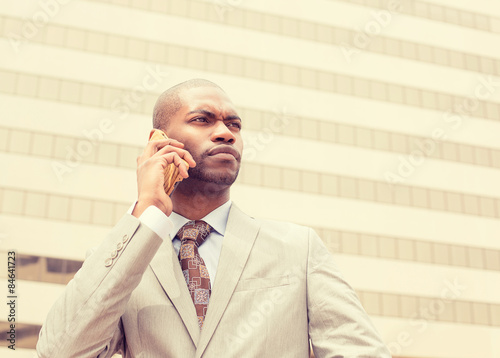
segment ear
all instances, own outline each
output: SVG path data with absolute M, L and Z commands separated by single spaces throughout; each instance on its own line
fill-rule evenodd
M 148 140 L 150 140 L 152 136 L 155 131 L 154 127 L 153 129 L 151 129 Z

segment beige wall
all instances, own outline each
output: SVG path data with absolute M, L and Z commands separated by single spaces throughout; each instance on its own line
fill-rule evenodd
M 43 0 L 18 3 L 5 2 L 0 8 L 0 174 L 0 258 L 6 268 L 7 250 L 18 251 L 18 320 L 26 338 L 18 339 L 19 350 L 12 352 L 0 343 L 1 357 L 31 357 L 37 329 L 57 296 L 82 261 L 87 248 L 97 244 L 135 199 L 135 159 L 147 139 L 153 103 L 160 91 L 192 77 L 203 77 L 219 83 L 233 99 L 243 119 L 246 152 L 242 172 L 232 191 L 232 199 L 250 215 L 294 222 L 314 227 L 334 254 L 339 265 L 395 356 L 435 358 L 496 357 L 500 355 L 500 139 L 500 5 L 487 0 L 312 0 L 308 1 L 262 0 Z M 5 268 L 0 274 L 3 287 L 7 287 Z M 4 330 L 7 311 L 0 318 L 0 327 Z

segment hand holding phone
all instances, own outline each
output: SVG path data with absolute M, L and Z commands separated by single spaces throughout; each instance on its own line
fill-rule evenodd
M 143 152 L 137 159 L 137 174 L 138 196 L 137 203 L 131 215 L 138 217 L 150 206 L 153 205 L 157 207 L 169 216 L 173 209 L 173 204 L 170 197 L 176 185 L 184 178 L 188 178 L 188 171 L 189 167 L 195 167 L 196 163 L 190 153 L 184 149 L 184 144 L 174 139 L 169 139 L 161 130 L 152 130 L 148 142 Z
M 179 168 L 173 163 L 171 163 L 165 168 L 164 175 L 164 189 L 166 194 L 170 196 L 173 191 L 178 184 L 183 178 L 180 174 Z M 167 135 L 163 131 L 156 129 L 150 135 L 149 141 L 156 140 L 168 139 Z M 181 161 L 186 165 L 186 169 L 189 169 L 189 164 L 184 160 Z

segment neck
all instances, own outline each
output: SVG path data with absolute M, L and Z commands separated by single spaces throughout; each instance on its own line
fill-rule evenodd
M 230 198 L 230 185 L 222 185 L 190 179 L 182 181 L 171 195 L 171 199 L 173 204 L 173 211 L 191 220 L 198 220 L 204 217 L 217 208 L 227 202 Z

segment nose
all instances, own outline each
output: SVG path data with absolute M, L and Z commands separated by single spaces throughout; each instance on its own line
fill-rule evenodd
M 225 142 L 229 143 L 234 144 L 236 138 L 234 134 L 227 126 L 223 121 L 217 121 L 217 123 L 214 128 L 211 138 L 213 142 Z

